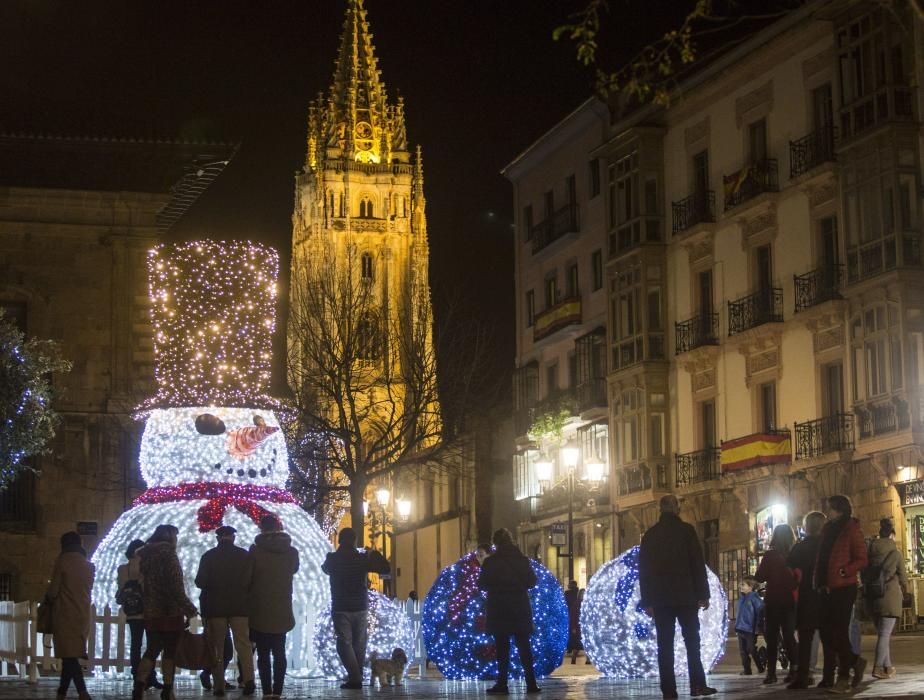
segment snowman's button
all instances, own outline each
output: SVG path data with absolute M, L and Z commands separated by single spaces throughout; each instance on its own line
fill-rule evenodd
M 252 469 L 248 470 L 248 475 L 252 478 L 256 477 L 257 475 L 257 473 L 255 469 Z

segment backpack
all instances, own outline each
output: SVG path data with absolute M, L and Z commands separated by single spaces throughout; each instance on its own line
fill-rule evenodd
M 864 597 L 868 600 L 877 600 L 883 598 L 885 594 L 887 585 L 893 577 L 885 578 L 885 566 L 894 552 L 889 552 L 880 565 L 870 565 L 862 571 L 861 576 Z
M 122 608 L 126 616 L 134 616 L 141 615 L 144 610 L 142 590 L 140 582 L 136 578 L 125 582 L 116 595 L 116 601 Z

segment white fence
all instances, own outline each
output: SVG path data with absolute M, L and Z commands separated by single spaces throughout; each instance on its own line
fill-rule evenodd
M 32 601 L 18 602 L 0 601 L 0 675 L 16 675 L 33 683 L 37 682 L 41 670 L 54 672 L 60 668 L 59 659 L 54 657 L 51 637 L 37 632 L 37 603 Z M 113 614 L 107 606 L 98 615 L 95 607 L 91 607 L 91 614 L 94 622 L 91 626 L 87 645 L 89 654 L 85 664 L 88 669 L 101 671 L 103 675 L 130 677 L 129 643 L 130 637 L 125 618 L 121 613 Z M 425 652 L 423 643 L 421 623 L 421 607 L 419 602 L 406 601 L 405 610 L 413 625 L 416 642 L 414 650 L 406 650 L 410 659 L 421 660 L 417 672 L 422 676 L 425 669 Z M 190 631 L 196 633 L 201 632 L 201 621 L 195 617 L 190 624 Z M 299 669 L 290 667 L 289 671 L 297 673 Z M 15 671 L 10 667 L 15 665 Z

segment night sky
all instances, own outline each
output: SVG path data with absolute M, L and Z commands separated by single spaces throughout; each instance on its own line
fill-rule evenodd
M 346 1 L 342 0 L 280 0 L 148 1 L 4 0 L 0 5 L 0 44 L 6 57 L 0 76 L 0 130 L 77 135 L 185 137 L 241 142 L 240 152 L 222 176 L 172 232 L 173 237 L 254 238 L 276 246 L 282 254 L 284 275 L 288 264 L 295 171 L 303 166 L 308 101 L 330 84 Z M 365 0 L 382 76 L 391 100 L 399 93 L 405 96 L 409 141 L 423 146 L 431 255 L 431 279 L 437 318 L 450 304 L 493 325 L 498 367 L 511 370 L 514 358 L 512 189 L 498 171 L 592 92 L 592 72 L 577 63 L 571 44 L 551 41 L 551 31 L 582 3 L 567 0 Z M 621 37 L 637 36 L 651 16 L 650 11 L 615 26 Z

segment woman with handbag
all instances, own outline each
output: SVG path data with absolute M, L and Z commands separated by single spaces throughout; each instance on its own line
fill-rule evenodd
M 880 522 L 879 537 L 869 543 L 869 572 L 879 568 L 881 581 L 885 586 L 866 586 L 866 596 L 867 606 L 877 630 L 877 639 L 874 666 L 872 674 L 877 679 L 891 678 L 896 672 L 891 660 L 890 651 L 890 639 L 897 619 L 901 616 L 904 593 L 907 589 L 908 581 L 903 558 L 894 542 L 895 529 L 890 519 L 884 517 Z
M 178 529 L 172 525 L 159 525 L 146 545 L 139 550 L 141 575 L 144 583 L 143 592 L 144 621 L 147 638 L 147 647 L 138 668 L 131 700 L 142 700 L 146 685 L 145 680 L 159 657 L 163 653 L 162 667 L 163 685 L 161 700 L 176 700 L 173 690 L 176 647 L 181 634 L 188 624 L 188 618 L 195 616 L 198 612 L 186 595 L 182 569 L 176 553 Z
M 71 531 L 63 534 L 60 539 L 61 552 L 55 563 L 51 581 L 46 597 L 51 606 L 51 617 L 55 656 L 62 659 L 60 683 L 57 693 L 57 700 L 64 700 L 72 680 L 81 700 L 91 700 L 86 688 L 79 659 L 87 657 L 87 641 L 91 619 L 91 592 L 95 575 L 94 565 L 88 561 L 78 533 Z
M 130 634 L 130 665 L 133 679 L 135 678 L 141 655 L 141 649 L 144 636 L 143 601 L 143 590 L 140 566 L 140 558 L 136 552 L 145 544 L 143 540 L 135 539 L 128 545 L 125 555 L 128 561 L 118 567 L 117 574 L 118 592 L 116 596 L 116 600 L 125 615 Z M 147 688 L 163 689 L 162 685 L 157 680 L 153 666 L 149 675 L 145 681 Z

